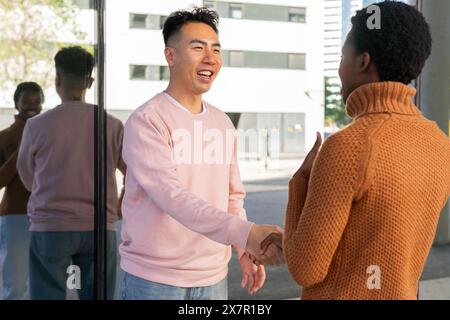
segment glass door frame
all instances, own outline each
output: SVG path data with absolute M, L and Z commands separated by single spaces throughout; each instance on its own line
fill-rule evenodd
M 106 159 L 106 124 L 105 95 L 105 0 L 94 0 L 95 20 L 95 61 L 97 66 L 96 85 L 96 105 L 94 121 L 94 143 L 95 147 L 94 172 L 95 177 L 94 214 L 94 295 L 96 300 L 105 300 L 107 297 L 107 268 L 106 264 L 107 258 L 107 210 L 106 206 L 107 202 Z

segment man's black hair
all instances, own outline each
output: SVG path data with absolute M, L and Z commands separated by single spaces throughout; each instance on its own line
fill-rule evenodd
M 60 49 L 54 58 L 56 70 L 61 73 L 74 79 L 84 81 L 91 77 L 94 65 L 94 59 L 93 55 L 83 48 L 79 46 L 73 46 Z
M 209 8 L 203 7 L 198 7 L 191 10 L 182 10 L 176 11 L 170 14 L 164 22 L 163 31 L 164 42 L 166 46 L 169 39 L 174 35 L 179 32 L 182 26 L 188 23 L 193 22 L 198 22 L 208 24 L 217 34 L 218 32 L 219 15 L 213 10 Z
M 14 101 L 15 107 L 17 110 L 19 100 L 23 93 L 28 92 L 32 92 L 40 94 L 42 103 L 44 102 L 44 94 L 42 88 L 35 82 L 22 82 L 17 86 L 15 91 L 14 94 Z
M 381 81 L 394 81 L 408 84 L 419 76 L 431 52 L 432 40 L 428 24 L 422 14 L 414 7 L 401 2 L 391 1 L 386 1 L 374 4 L 380 8 L 381 29 L 369 29 L 367 25 L 367 21 L 374 13 L 367 13 L 367 8 L 358 11 L 351 21 L 353 26 L 350 35 L 349 39 L 356 49 L 358 54 L 368 52 L 374 62 Z

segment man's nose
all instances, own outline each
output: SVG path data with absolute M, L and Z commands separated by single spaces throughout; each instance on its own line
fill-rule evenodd
M 203 60 L 204 63 L 213 64 L 217 63 L 216 62 L 216 59 L 214 55 L 214 50 L 210 48 L 205 50 L 205 54 Z

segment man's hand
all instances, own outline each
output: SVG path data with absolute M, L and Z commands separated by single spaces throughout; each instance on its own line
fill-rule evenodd
M 322 143 L 322 139 L 320 134 L 318 131 L 316 134 L 316 141 L 314 145 L 307 155 L 299 169 L 297 171 L 292 178 L 291 181 L 295 179 L 297 177 L 301 175 L 306 179 L 309 180 L 309 178 L 312 168 L 314 162 L 319 152 L 320 147 Z
M 265 269 L 263 265 L 256 266 L 250 259 L 248 254 L 244 253 L 240 259 L 240 264 L 242 272 L 241 288 L 245 288 L 248 283 L 248 292 L 251 296 L 258 291 L 264 284 L 266 277 Z
M 278 226 L 274 225 L 262 225 L 254 224 L 251 229 L 247 242 L 246 251 L 252 256 L 254 261 L 258 264 L 271 265 L 280 265 L 285 263 L 284 256 L 281 247 L 273 246 L 269 246 L 264 252 L 261 248 L 261 245 L 263 242 L 270 234 L 275 233 L 281 234 L 284 232 L 282 228 Z

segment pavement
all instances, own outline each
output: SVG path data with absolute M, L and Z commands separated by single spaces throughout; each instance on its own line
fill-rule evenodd
M 304 159 L 268 159 L 267 163 L 264 159 L 259 161 L 253 160 L 248 160 L 242 159 L 238 160 L 241 178 L 243 182 L 247 182 L 252 183 L 260 181 L 264 181 L 260 185 L 265 185 L 267 181 L 270 181 L 280 179 L 284 179 L 293 175 L 300 166 L 303 160 Z
M 247 194 L 245 203 L 248 219 L 258 223 L 266 223 L 284 225 L 284 211 L 287 200 L 287 187 L 290 175 L 295 172 L 295 168 L 291 174 L 286 177 L 271 178 L 267 180 L 261 179 L 246 181 L 245 184 Z M 229 299 L 248 299 L 252 300 L 279 299 L 298 299 L 301 289 L 295 282 L 290 275 L 286 267 L 266 267 L 267 278 L 264 287 L 257 293 L 253 296 L 249 296 L 246 291 L 239 287 L 240 281 L 240 268 L 236 257 L 233 257 L 230 263 L 229 284 Z M 450 245 L 445 246 L 434 246 L 430 252 L 425 266 L 422 275 L 420 283 L 419 296 L 419 300 L 450 300 Z M 275 173 L 269 173 L 270 177 Z

